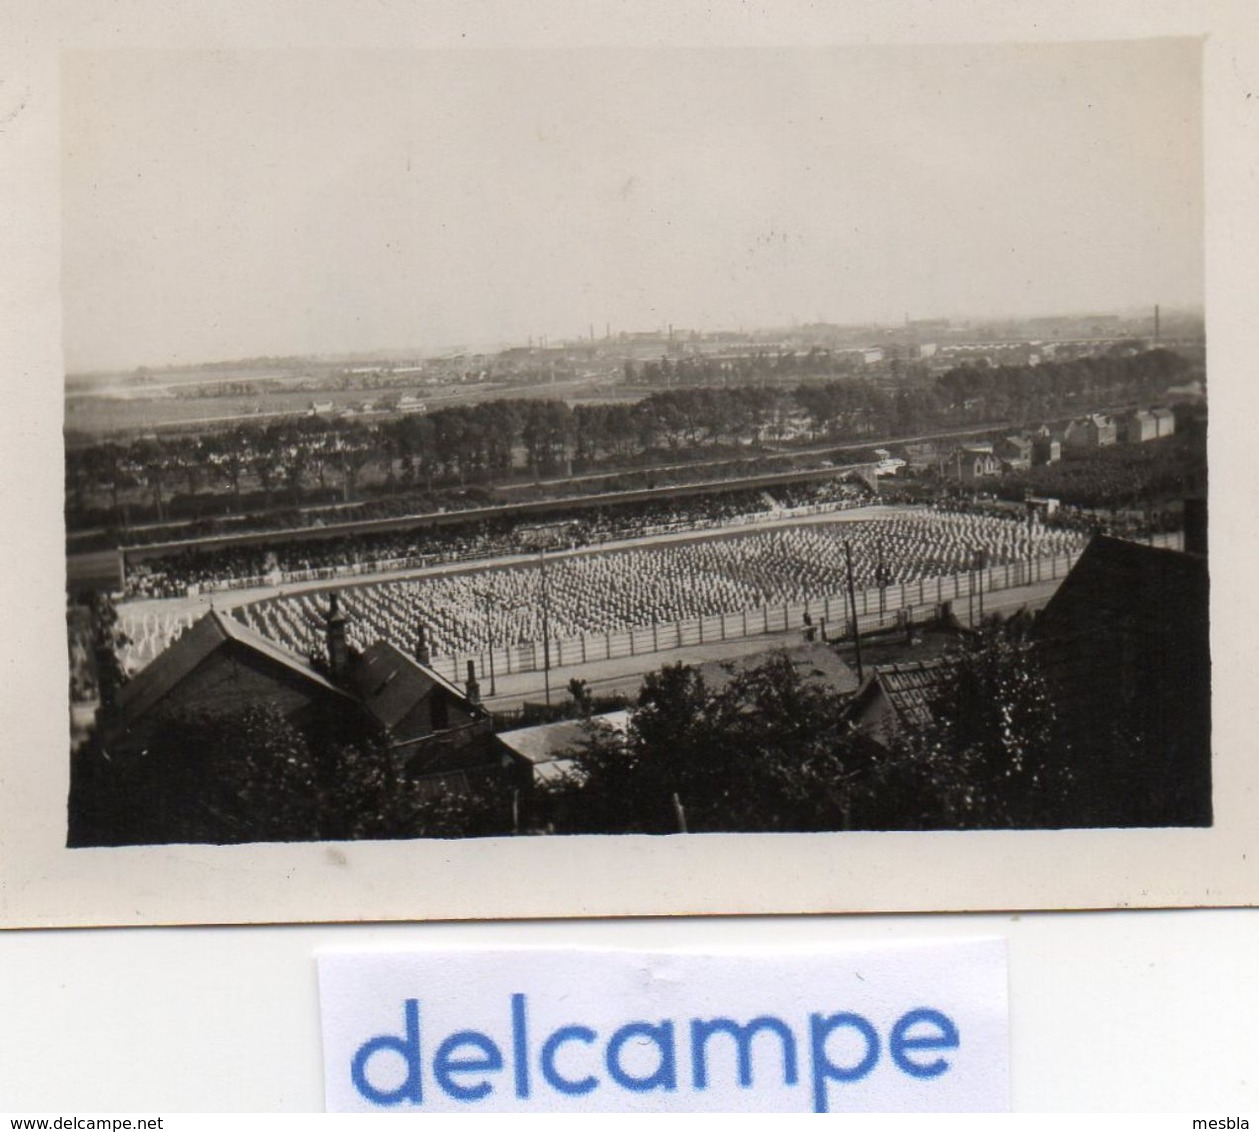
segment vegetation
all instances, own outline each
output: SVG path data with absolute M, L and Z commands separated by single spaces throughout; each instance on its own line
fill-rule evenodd
M 382 744 L 339 744 L 323 736 L 305 734 L 269 705 L 255 705 L 237 714 L 181 713 L 167 717 L 143 750 L 108 751 L 98 738 L 75 754 L 72 764 L 69 837 L 71 846 L 179 843 L 229 844 L 250 842 L 472 836 L 511 833 L 513 817 L 510 792 L 498 782 L 473 783 L 464 792 L 436 792 L 422 781 L 405 776 Z
M 1073 773 L 1058 737 L 1052 695 L 1022 622 L 990 626 L 972 638 L 963 638 L 948 660 L 932 702 L 934 721 L 922 729 L 901 728 L 887 743 L 877 743 L 850 726 L 846 699 L 801 673 L 784 653 L 738 675 L 717 692 L 708 688 L 697 668 L 675 663 L 647 677 L 627 735 L 593 726 L 570 777 L 548 792 L 546 814 L 564 832 L 641 833 L 698 832 L 801 832 L 858 829 L 963 829 L 1067 825 L 1073 802 Z
M 929 429 L 1012 421 L 1038 422 L 1053 413 L 1078 412 L 1116 400 L 1154 397 L 1188 373 L 1189 362 L 1160 348 L 1133 356 L 1101 356 L 1035 366 L 958 367 L 933 379 L 910 368 L 889 384 L 846 375 L 790 385 L 746 383 L 743 373 L 723 375 L 724 385 L 688 384 L 708 372 L 696 362 L 694 375 L 679 361 L 677 384 L 631 403 L 576 405 L 541 399 L 499 399 L 366 423 L 359 419 L 304 417 L 201 433 L 174 433 L 66 447 L 66 493 L 68 528 L 111 527 L 250 511 L 342 505 L 366 498 L 404 497 L 519 482 L 545 476 L 649 467 L 660 459 L 687 460 L 802 441 L 845 441 L 902 436 Z

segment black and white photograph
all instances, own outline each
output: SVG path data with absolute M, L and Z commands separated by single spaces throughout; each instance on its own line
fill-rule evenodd
M 1218 480 L 1207 476 L 1214 347 L 1208 338 L 1205 40 L 1196 34 L 1081 39 L 447 48 L 112 46 L 61 51 L 57 142 L 64 545 L 65 749 L 40 752 L 62 790 L 58 857 L 99 875 L 155 857 L 204 867 L 295 850 L 331 871 L 362 851 L 449 862 L 462 886 L 526 862 L 625 852 L 650 860 L 700 842 L 737 876 L 747 854 L 779 870 L 784 854 L 936 854 L 942 835 L 989 871 L 1026 840 L 1087 872 L 1078 837 L 1210 839 L 1221 805 L 1211 608 Z M 1110 888 L 1080 906 L 1199 898 Z

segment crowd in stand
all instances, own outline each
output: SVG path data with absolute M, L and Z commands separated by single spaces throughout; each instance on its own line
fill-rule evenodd
M 545 518 L 505 517 L 447 526 L 338 536 L 280 543 L 267 552 L 251 545 L 210 550 L 198 548 L 128 566 L 124 595 L 133 598 L 173 597 L 193 592 L 288 581 L 333 578 L 388 569 L 405 569 L 513 555 L 540 544 L 528 528 L 545 526 L 542 541 L 561 549 L 756 520 L 812 506 L 851 507 L 869 503 L 871 496 L 863 484 L 828 482 L 811 485 L 785 485 L 765 491 L 750 489 L 640 502 L 605 508 L 573 508 L 546 513 Z
M 168 558 L 128 564 L 124 592 L 127 598 L 156 598 L 180 596 L 199 589 L 225 588 L 224 582 L 261 578 L 268 568 L 269 555 L 262 547 L 240 546 L 220 549 L 199 549 Z

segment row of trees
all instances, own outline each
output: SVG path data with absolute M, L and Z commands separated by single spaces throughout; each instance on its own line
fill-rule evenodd
M 1035 421 L 1064 410 L 1081 411 L 1110 399 L 1150 399 L 1184 375 L 1189 363 L 1167 350 L 1156 350 L 1130 357 L 1101 357 L 1029 367 L 961 367 L 933 379 L 907 380 L 888 385 L 853 377 L 785 386 L 749 385 L 680 387 L 657 392 L 636 403 L 582 404 L 536 399 L 499 399 L 372 423 L 311 417 L 202 434 L 174 434 L 67 447 L 67 517 L 70 528 L 169 518 L 176 494 L 184 515 L 198 514 L 198 507 L 236 512 L 360 499 L 369 479 L 376 494 L 495 484 L 524 475 L 540 476 L 649 463 L 657 453 L 672 459 L 795 439 L 836 441 L 909 435 L 937 427 L 1001 420 Z

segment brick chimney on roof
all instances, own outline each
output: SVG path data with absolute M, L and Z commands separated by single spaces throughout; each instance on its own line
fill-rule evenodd
M 469 703 L 475 706 L 481 704 L 480 686 L 476 679 L 475 670 L 475 662 L 472 660 L 467 660 L 467 678 L 465 686 L 466 694 Z
M 348 668 L 349 662 L 349 653 L 346 629 L 347 619 L 340 609 L 338 591 L 332 591 L 325 625 L 328 665 L 334 677 L 343 676 Z
M 431 656 L 426 629 L 423 622 L 417 622 L 417 638 L 414 655 L 417 662 L 423 665 L 431 667 Z

